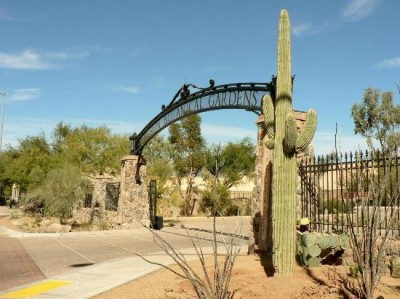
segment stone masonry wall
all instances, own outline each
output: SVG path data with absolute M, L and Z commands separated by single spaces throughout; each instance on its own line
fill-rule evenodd
M 114 219 L 118 213 L 114 211 L 107 211 L 105 208 L 106 196 L 107 198 L 106 185 L 109 183 L 118 183 L 120 179 L 118 177 L 103 175 L 99 175 L 88 179 L 92 182 L 93 187 L 93 191 L 91 207 L 84 207 L 82 202 L 80 207 L 74 211 L 74 219 L 79 223 L 89 223 L 98 224 L 100 221 L 105 220 L 112 226 L 114 226 Z
M 149 214 L 148 189 L 147 175 L 145 165 L 141 165 L 138 172 L 137 164 L 142 162 L 138 156 L 130 155 L 122 158 L 121 184 L 120 187 L 120 200 L 118 208 L 118 219 L 122 224 L 124 228 L 129 228 L 140 227 L 141 223 L 146 225 L 150 224 Z M 136 179 L 137 170 L 142 183 L 138 183 Z

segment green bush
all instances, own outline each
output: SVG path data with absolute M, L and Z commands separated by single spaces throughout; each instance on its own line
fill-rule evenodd
M 325 209 L 326 210 L 331 214 L 342 213 L 350 213 L 352 212 L 355 205 L 353 201 L 348 201 L 344 203 L 341 199 L 336 198 L 333 198 L 329 199 L 320 199 L 319 202 L 319 213 L 325 213 Z
M 205 211 L 209 212 L 213 215 L 221 216 L 225 216 L 238 215 L 239 210 L 238 206 L 233 204 L 228 189 L 225 185 L 221 184 L 217 184 L 208 189 L 203 192 L 203 196 L 201 204 L 201 208 Z
M 89 183 L 81 175 L 81 173 L 78 168 L 70 165 L 64 165 L 62 168 L 51 170 L 47 175 L 44 181 L 38 188 L 34 190 L 30 196 L 32 205 L 28 208 L 33 214 L 40 213 L 44 213 L 50 216 L 54 216 L 59 217 L 61 223 L 64 223 L 65 220 L 72 216 L 73 207 L 78 200 L 82 199 L 89 188 Z
M 36 194 L 29 194 L 24 203 L 23 208 L 24 213 L 29 214 L 27 215 L 33 216 L 37 214 L 39 214 L 44 217 L 45 205 L 43 198 L 42 198 Z

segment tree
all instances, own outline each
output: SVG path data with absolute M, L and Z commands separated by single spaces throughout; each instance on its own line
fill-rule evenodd
M 158 135 L 151 140 L 146 146 L 143 151 L 143 156 L 146 161 L 146 167 L 147 173 L 150 179 L 157 179 L 157 198 L 163 200 L 159 203 L 163 206 L 166 207 L 170 205 L 176 205 L 174 194 L 176 193 L 176 188 L 172 188 L 168 183 L 173 175 L 173 169 L 172 160 L 173 148 L 171 144 L 162 136 Z
M 393 104 L 393 96 L 391 92 L 380 93 L 379 90 L 369 88 L 365 90 L 363 102 L 359 104 L 354 104 L 352 108 L 352 114 L 354 121 L 356 134 L 360 134 L 365 137 L 372 155 L 359 158 L 361 165 L 356 173 L 355 184 L 358 194 L 362 194 L 359 199 L 357 217 L 353 217 L 347 212 L 347 225 L 352 244 L 353 255 L 360 275 L 357 279 L 358 285 L 353 286 L 357 291 L 360 298 L 373 298 L 374 292 L 382 276 L 385 267 L 385 254 L 387 243 L 391 233 L 394 229 L 397 216 L 396 208 L 399 203 L 400 182 L 398 180 L 398 169 L 396 151 L 400 143 L 400 105 Z M 374 139 L 378 141 L 381 151 L 376 151 L 373 144 Z M 388 206 L 382 210 L 383 205 Z M 382 233 L 381 227 L 385 227 Z
M 42 133 L 36 136 L 29 136 L 19 141 L 18 146 L 10 146 L 1 153 L 0 166 L 0 197 L 5 198 L 10 195 L 12 183 L 19 183 L 22 193 L 36 189 L 43 181 L 50 170 L 60 168 L 66 163 L 74 165 L 87 174 L 98 174 L 119 172 L 121 166 L 120 159 L 129 152 L 129 141 L 127 136 L 113 135 L 108 127 L 91 128 L 84 126 L 73 128 L 69 125 L 60 122 L 55 128 L 51 139 L 49 139 Z
M 255 165 L 255 147 L 249 138 L 245 138 L 235 143 L 230 142 L 224 146 L 220 145 L 211 145 L 206 151 L 206 168 L 215 178 L 218 182 L 222 182 L 227 188 L 229 188 L 241 181 L 246 176 L 250 176 L 254 173 Z
M 400 143 L 400 105 L 393 104 L 393 93 L 389 91 L 381 93 L 378 89 L 367 88 L 364 93 L 364 97 L 362 103 L 357 103 L 352 106 L 351 114 L 353 118 L 355 127 L 355 133 L 365 137 L 369 148 L 374 148 L 373 143 L 374 139 L 378 141 L 382 151 L 392 151 L 399 147 Z
M 172 158 L 173 150 L 172 145 L 161 136 L 156 136 L 146 146 L 143 151 L 143 155 L 146 160 L 146 168 L 147 172 L 150 177 L 156 177 L 159 181 L 159 185 L 163 185 L 169 180 L 173 173 Z
M 216 182 L 212 183 L 211 182 L 211 186 L 204 190 L 203 193 L 202 201 L 201 205 L 203 209 L 211 212 L 213 216 L 226 216 L 237 215 L 238 207 L 232 203 L 229 192 L 228 188 L 223 184 Z
M 180 123 L 174 123 L 169 128 L 169 141 L 173 147 L 173 161 L 174 171 L 177 178 L 180 195 L 183 202 L 184 215 L 192 215 L 195 203 L 195 199 L 192 194 L 195 192 L 194 180 L 198 176 L 204 165 L 204 154 L 205 142 L 201 134 L 201 127 L 200 129 L 201 119 L 199 115 L 193 115 L 183 119 Z M 183 191 L 183 183 L 186 182 L 186 186 Z
M 66 161 L 78 167 L 84 172 L 88 174 L 96 174 L 111 173 L 120 171 L 121 164 L 120 159 L 129 152 L 129 140 L 127 136 L 113 135 L 108 127 L 103 126 L 96 128 L 90 128 L 84 125 L 77 128 L 72 128 L 68 125 L 66 125 L 61 122 L 56 127 L 53 134 L 54 144 L 54 149 L 59 161 Z
M 21 191 L 25 191 L 30 188 L 34 188 L 42 182 L 49 170 L 53 168 L 56 163 L 52 153 L 51 145 L 47 140 L 44 134 L 41 134 L 37 136 L 30 136 L 19 141 L 19 145 L 14 147 L 10 146 L 3 152 L 1 158 L 3 166 L 0 175 L 1 185 L 10 186 L 14 183 L 18 183 L 21 187 Z
M 42 184 L 35 189 L 28 197 L 43 200 L 45 211 L 48 215 L 59 217 L 61 224 L 68 218 L 72 216 L 73 208 L 77 201 L 83 198 L 85 194 L 89 189 L 89 182 L 83 178 L 80 171 L 77 167 L 67 164 L 60 168 L 51 170 L 46 176 Z
M 226 145 L 214 144 L 208 147 L 205 154 L 205 172 L 203 172 L 203 178 L 207 183 L 207 188 L 203 193 L 202 204 L 202 208 L 225 216 L 237 214 L 238 207 L 232 203 L 229 193 L 229 189 L 242 180 L 245 176 L 249 177 L 253 175 L 255 167 L 255 146 L 248 137 L 238 142 L 230 142 Z

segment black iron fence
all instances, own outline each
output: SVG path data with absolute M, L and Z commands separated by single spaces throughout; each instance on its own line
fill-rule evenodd
M 374 216 L 380 234 L 389 229 L 392 235 L 400 236 L 400 154 L 385 154 L 378 152 L 359 151 L 354 153 L 332 154 L 311 159 L 305 159 L 300 162 L 298 169 L 301 185 L 300 202 L 301 218 L 308 218 L 310 222 L 309 228 L 314 231 L 325 232 L 346 231 L 349 225 L 358 229 Z
M 106 184 L 106 191 L 105 206 L 105 210 L 112 211 L 117 211 L 118 209 L 118 205 L 120 190 L 120 183 L 118 182 L 111 182 Z

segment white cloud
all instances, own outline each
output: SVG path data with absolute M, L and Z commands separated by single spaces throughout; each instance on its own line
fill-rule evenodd
M 25 101 L 35 99 L 39 97 L 40 97 L 41 91 L 41 89 L 39 88 L 26 88 L 24 89 L 19 89 L 15 90 L 10 94 L 9 99 L 11 101 Z
M 400 68 L 400 57 L 395 57 L 397 58 L 390 59 L 386 59 L 379 62 L 378 62 L 376 67 L 379 69 L 387 69 Z
M 46 57 L 50 59 L 58 59 L 62 60 L 70 58 L 70 55 L 65 52 L 61 52 L 61 51 L 59 52 L 50 52 L 46 54 Z
M 293 35 L 297 37 L 306 36 L 316 34 L 330 30 L 339 28 L 343 26 L 344 22 L 349 21 L 359 21 L 371 15 L 378 4 L 380 0 L 351 0 L 348 4 L 343 10 L 339 18 L 335 16 L 329 19 L 322 23 L 317 25 L 306 22 L 293 23 L 292 31 Z
M 21 70 L 37 70 L 48 69 L 53 67 L 51 63 L 45 60 L 42 55 L 30 49 L 21 52 L 17 54 L 9 54 L 0 52 L 0 68 L 16 69 Z
M 292 31 L 295 36 L 301 36 L 309 33 L 313 33 L 315 31 L 312 26 L 311 24 L 302 22 L 304 23 L 300 23 L 294 26 L 293 25 Z
M 76 51 L 70 50 L 72 51 L 62 51 L 48 52 L 44 54 L 45 57 L 50 60 L 61 60 L 76 59 L 80 59 L 85 58 L 91 55 L 90 51 L 86 50 Z
M 202 122 L 201 127 L 202 133 L 206 140 L 211 143 L 219 143 L 219 142 L 223 143 L 228 141 L 242 139 L 248 137 L 250 137 L 255 143 L 257 135 L 257 128 L 251 129 L 245 129 L 240 127 L 226 126 L 215 125 L 203 123 Z
M 373 11 L 377 5 L 379 0 L 352 0 L 344 9 L 342 12 L 342 16 L 345 20 L 354 21 L 358 21 L 364 19 L 370 15 Z
M 13 21 L 17 20 L 17 18 L 16 18 L 9 13 L 8 10 L 4 9 L 5 8 L 0 8 L 0 20 Z
M 135 94 L 137 94 L 139 90 L 137 86 L 133 85 L 128 86 L 120 85 L 119 86 L 115 86 L 113 87 L 113 91 L 120 92 Z
M 19 53 L 8 53 L 0 52 L 0 68 L 12 69 L 21 70 L 42 70 L 53 69 L 58 67 L 60 62 L 67 60 L 80 59 L 88 57 L 91 53 L 87 50 L 77 51 L 59 51 L 39 52 L 32 49 L 26 49 Z

